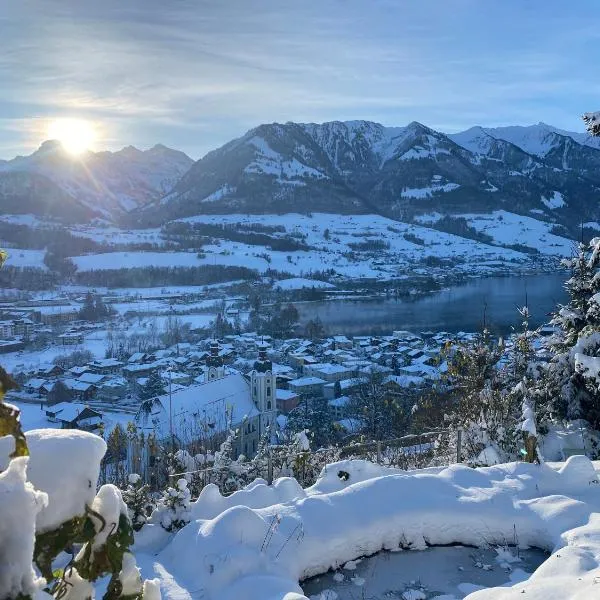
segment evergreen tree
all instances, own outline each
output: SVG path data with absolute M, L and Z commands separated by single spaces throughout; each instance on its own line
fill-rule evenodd
M 57 404 L 63 402 L 71 402 L 73 399 L 73 394 L 60 379 L 54 383 L 51 391 L 49 392 L 47 397 L 48 405 L 52 405 Z
M 387 391 L 385 385 L 386 375 L 378 370 L 374 369 L 369 373 L 360 378 L 348 404 L 347 413 L 349 417 L 354 418 L 362 425 L 360 431 L 373 440 L 380 440 L 393 437 L 401 433 L 403 428 L 404 412 L 403 408 Z
M 166 394 L 165 386 L 160 374 L 156 371 L 152 371 L 148 377 L 146 382 L 140 392 L 140 398 L 142 401 L 157 397 Z
M 535 389 L 534 398 L 541 414 L 546 421 L 553 418 L 566 419 L 582 418 L 589 422 L 594 429 L 600 429 L 600 398 L 598 373 L 600 368 L 600 307 L 597 294 L 600 290 L 600 238 L 594 238 L 588 245 L 580 244 L 576 256 L 563 262 L 571 271 L 571 276 L 565 285 L 569 298 L 567 304 L 559 306 L 551 322 L 557 329 L 556 334 L 550 337 L 547 345 L 553 356 Z
M 508 426 L 510 407 L 503 389 L 503 382 L 498 364 L 504 351 L 503 345 L 495 343 L 485 328 L 482 333 L 469 342 L 446 347 L 445 356 L 448 366 L 447 371 L 429 394 L 420 399 L 413 416 L 415 425 L 427 423 L 427 427 L 443 427 L 449 429 L 449 435 L 440 440 L 437 451 L 443 461 L 455 456 L 458 431 L 462 430 L 462 459 L 473 464 L 494 463 L 499 461 L 500 440 Z M 517 414 L 513 419 L 512 431 L 516 425 Z
M 79 313 L 79 315 L 82 320 L 93 321 L 96 319 L 96 307 L 92 293 L 88 291 L 85 297 L 83 305 Z
M 128 514 L 134 530 L 139 531 L 147 521 L 154 508 L 149 493 L 149 486 L 143 483 L 139 474 L 133 473 L 128 476 L 128 484 L 126 489 L 122 492 L 123 498 L 128 508 Z
M 290 433 L 299 433 L 303 431 L 308 431 L 315 446 L 319 448 L 330 445 L 336 440 L 337 436 L 334 426 L 334 420 L 331 409 L 327 401 L 321 398 L 304 398 L 295 409 L 290 412 L 288 416 L 287 428 Z
M 181 478 L 177 482 L 175 487 L 169 486 L 163 493 L 151 518 L 151 522 L 160 524 L 166 531 L 175 532 L 182 528 L 191 521 L 190 505 L 191 503 L 191 494 L 188 488 L 188 483 L 186 479 Z

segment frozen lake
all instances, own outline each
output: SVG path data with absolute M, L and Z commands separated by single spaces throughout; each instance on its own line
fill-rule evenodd
M 547 558 L 547 554 L 537 549 L 519 550 L 508 548 L 498 552 L 494 549 L 482 549 L 460 546 L 432 547 L 422 551 L 382 552 L 359 561 L 352 561 L 339 570 L 305 580 L 301 585 L 306 595 L 313 600 L 356 600 L 365 598 L 371 600 L 460 600 L 470 593 L 479 589 L 514 584 L 525 580 Z
M 519 326 L 520 320 L 516 308 L 525 305 L 526 297 L 532 317 L 531 325 L 536 326 L 547 322 L 549 313 L 555 309 L 557 303 L 567 300 L 563 286 L 567 276 L 563 273 L 530 276 L 481 278 L 442 291 L 433 295 L 413 300 L 407 300 L 391 298 L 375 300 L 337 300 L 297 304 L 301 324 L 318 316 L 325 325 L 328 334 L 362 335 L 380 333 L 390 333 L 394 330 L 422 331 L 426 330 L 455 332 L 462 331 L 480 331 L 485 310 L 488 326 L 493 333 L 504 334 L 510 332 L 512 326 Z

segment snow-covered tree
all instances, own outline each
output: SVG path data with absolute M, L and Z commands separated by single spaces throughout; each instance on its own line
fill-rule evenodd
M 600 429 L 600 319 L 600 238 L 595 238 L 588 244 L 580 244 L 576 256 L 563 262 L 571 271 L 571 276 L 565 285 L 569 298 L 565 305 L 560 305 L 554 314 L 551 322 L 558 330 L 546 343 L 553 357 L 539 380 L 533 395 L 538 411 L 545 422 L 551 419 L 571 419 L 582 418 L 589 422 L 594 429 Z
M 586 124 L 586 127 L 589 134 L 596 137 L 600 136 L 600 110 L 595 112 L 588 112 L 583 115 L 583 119 Z
M 124 502 L 126 503 L 128 510 L 128 514 L 133 526 L 134 531 L 139 531 L 147 521 L 154 508 L 149 492 L 149 486 L 143 483 L 141 476 L 136 473 L 129 474 L 127 487 L 122 493 Z
M 156 371 L 150 372 L 150 374 L 140 392 L 140 400 L 148 400 L 166 394 L 165 386 L 160 374 Z
M 157 506 L 151 517 L 151 522 L 159 524 L 166 530 L 170 532 L 177 531 L 190 522 L 191 518 L 190 508 L 191 498 L 191 494 L 188 488 L 188 483 L 186 479 L 180 478 L 174 487 L 169 486 L 163 493 L 157 504 Z

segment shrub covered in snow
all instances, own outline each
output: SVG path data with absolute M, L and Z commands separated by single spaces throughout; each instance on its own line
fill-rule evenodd
M 177 531 L 190 522 L 191 518 L 190 508 L 191 496 L 187 480 L 183 478 L 179 479 L 174 487 L 169 486 L 163 493 L 157 504 L 156 508 L 151 517 L 151 522 L 155 524 L 159 524 L 166 530 L 170 532 Z
M 146 522 L 154 509 L 154 505 L 149 493 L 149 486 L 143 483 L 140 474 L 133 473 L 128 476 L 128 483 L 127 487 L 122 493 L 124 502 L 126 503 L 128 510 L 128 514 L 134 530 L 139 531 Z
M 102 439 L 90 433 L 70 430 L 35 430 L 23 435 L 18 424 L 18 411 L 0 399 L 0 431 L 13 435 L 0 438 L 0 535 L 0 598 L 30 598 L 39 595 L 43 588 L 57 598 L 77 600 L 94 597 L 94 582 L 105 576 L 109 577 L 105 599 L 141 598 L 143 586 L 133 556 L 127 551 L 133 540 L 133 531 L 121 493 L 114 485 L 104 485 L 96 492 L 100 463 L 106 447 Z M 55 557 L 75 544 L 79 550 L 61 573 L 57 574 L 52 567 Z M 150 584 L 146 588 L 157 598 L 156 585 Z

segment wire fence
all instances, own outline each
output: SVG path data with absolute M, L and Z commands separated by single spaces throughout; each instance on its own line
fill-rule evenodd
M 158 490 L 182 477 L 188 480 L 192 489 L 197 493 L 210 484 L 216 484 L 223 493 L 230 493 L 259 478 L 270 484 L 279 477 L 292 476 L 304 487 L 314 484 L 322 470 L 327 464 L 344 460 L 365 460 L 379 465 L 405 470 L 419 469 L 438 464 L 460 463 L 461 445 L 460 432 L 451 432 L 445 428 L 379 441 L 366 440 L 360 436 L 354 436 L 346 444 L 317 450 L 300 451 L 292 445 L 272 446 L 262 456 L 246 461 L 231 460 L 215 464 L 214 456 L 207 452 L 193 455 L 187 452 L 178 452 L 175 457 L 150 439 L 128 439 L 122 449 L 112 452 L 104 462 L 100 481 L 125 487 L 129 473 L 136 473 L 154 490 Z

